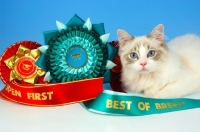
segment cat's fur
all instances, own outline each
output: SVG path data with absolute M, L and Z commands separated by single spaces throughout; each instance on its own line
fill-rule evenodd
M 163 98 L 180 97 L 195 93 L 200 90 L 200 37 L 192 34 L 188 34 L 183 36 L 178 37 L 166 44 L 164 38 L 164 28 L 161 23 L 152 30 L 148 36 L 135 37 L 130 35 L 125 31 L 120 29 L 117 31 L 119 40 L 119 55 L 121 60 L 122 66 L 122 72 L 121 79 L 125 87 L 125 91 L 140 92 L 144 92 L 145 95 L 149 97 Z M 155 54 L 153 57 L 147 56 L 147 55 L 150 50 L 155 50 Z M 138 58 L 134 59 L 129 55 L 133 52 L 137 52 Z

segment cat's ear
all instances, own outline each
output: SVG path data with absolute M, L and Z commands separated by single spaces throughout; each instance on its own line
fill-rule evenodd
M 128 33 L 125 31 L 121 29 L 118 29 L 117 32 L 119 44 L 120 47 L 124 46 L 126 43 L 128 41 L 133 39 L 133 36 L 132 36 Z
M 164 26 L 161 24 L 157 25 L 150 33 L 149 36 L 154 38 L 160 41 L 164 41 Z

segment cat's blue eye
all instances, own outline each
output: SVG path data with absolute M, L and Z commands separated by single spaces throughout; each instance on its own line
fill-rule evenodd
M 137 59 L 138 57 L 137 53 L 133 52 L 131 54 L 130 52 L 130 57 L 133 59 Z
M 147 55 L 148 57 L 152 57 L 155 56 L 155 51 L 154 50 L 150 50 Z

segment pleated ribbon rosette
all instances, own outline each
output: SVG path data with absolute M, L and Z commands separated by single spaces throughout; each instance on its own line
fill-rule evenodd
M 104 28 L 104 24 L 91 24 L 89 17 L 85 23 L 79 16 L 75 15 L 66 25 L 60 22 L 56 21 L 56 23 L 58 30 L 44 32 L 45 45 L 38 48 L 42 53 L 41 57 L 37 60 L 36 64 L 48 73 L 45 75 L 45 81 L 58 82 L 66 82 L 78 80 L 95 78 L 104 76 L 104 82 L 109 82 L 109 70 L 116 65 L 111 61 L 117 52 L 117 50 L 109 44 L 107 42 L 110 34 L 105 34 Z

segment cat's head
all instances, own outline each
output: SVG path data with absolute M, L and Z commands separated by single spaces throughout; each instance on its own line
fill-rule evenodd
M 160 24 L 154 28 L 150 33 L 150 34 L 146 36 L 142 36 L 138 37 L 132 36 L 125 31 L 120 29 L 118 29 L 117 34 L 118 32 L 119 48 L 119 54 L 122 63 L 123 69 L 126 68 L 133 73 L 146 74 L 153 72 L 163 67 L 162 66 L 162 65 L 167 57 L 168 57 L 168 49 L 165 43 L 164 38 L 164 28 L 162 24 Z

